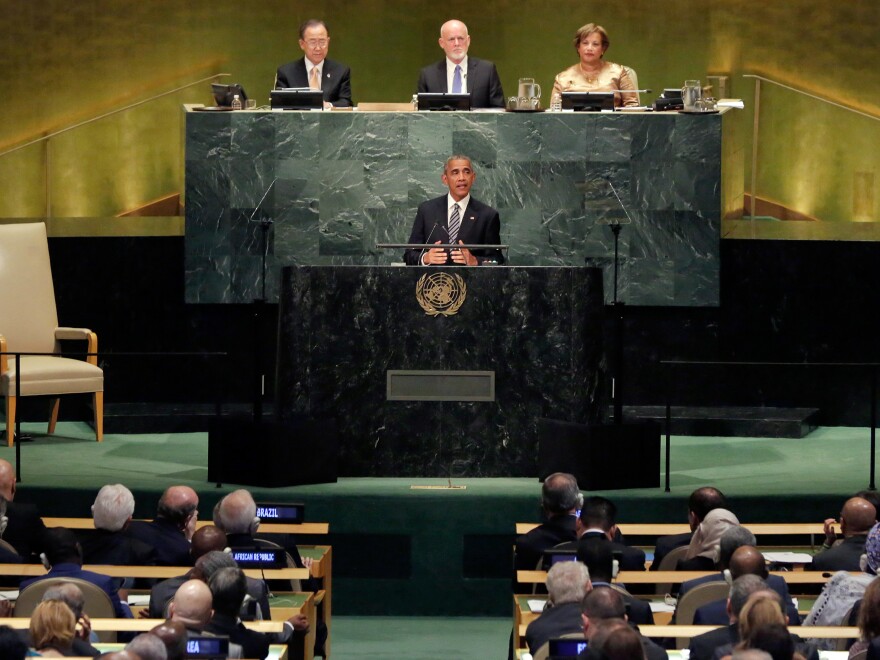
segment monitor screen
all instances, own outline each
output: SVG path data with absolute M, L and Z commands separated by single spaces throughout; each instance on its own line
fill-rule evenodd
M 302 524 L 304 521 L 304 504 L 300 503 L 291 504 L 273 503 L 257 503 L 256 515 L 260 518 L 262 523 L 268 524 L 272 523 L 279 524 Z
M 272 109 L 293 110 L 302 110 L 323 109 L 323 92 L 320 90 L 315 90 L 308 88 L 285 88 L 285 89 L 270 90 L 270 103 Z
M 614 92 L 562 92 L 562 109 L 578 111 L 589 111 L 614 110 Z
M 212 660 L 217 659 L 219 660 L 227 658 L 229 654 L 229 639 L 226 637 L 202 636 L 187 637 L 185 658 L 195 658 Z
M 576 549 L 568 550 L 549 549 L 544 551 L 542 565 L 544 570 L 549 570 L 550 567 L 561 561 L 573 561 L 577 560 L 577 553 Z
M 578 655 L 587 648 L 587 641 L 584 639 L 576 639 L 561 638 L 557 639 L 550 639 L 548 642 L 549 657 L 558 659 L 567 658 L 577 658 Z
M 469 111 L 471 108 L 471 98 L 470 93 L 418 93 L 418 110 L 441 111 Z
M 236 83 L 232 84 L 224 84 L 212 83 L 212 92 L 217 106 L 227 107 L 231 107 L 234 96 L 238 94 L 244 108 L 247 97 L 243 88 L 240 84 Z

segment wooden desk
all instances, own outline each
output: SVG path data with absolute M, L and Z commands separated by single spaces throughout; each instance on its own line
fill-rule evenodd
M 267 534 L 290 534 L 313 535 L 329 535 L 329 522 L 308 522 L 300 524 L 282 524 L 264 523 L 259 526 L 259 532 Z M 61 517 L 43 517 L 42 520 L 47 527 L 65 527 L 71 529 L 80 529 L 87 530 L 94 529 L 93 518 Z M 197 528 L 213 525 L 212 520 L 197 521 Z M 149 518 L 143 521 L 150 522 Z
M 803 535 L 807 536 L 818 535 L 824 536 L 823 523 L 742 523 L 742 525 L 757 535 Z M 634 536 L 661 536 L 687 533 L 691 531 L 688 523 L 622 523 L 617 526 L 622 534 Z M 537 527 L 539 523 L 522 523 L 516 523 L 516 535 L 522 535 Z
M 163 579 L 185 575 L 193 567 L 157 566 L 122 566 L 100 565 L 84 565 L 82 569 L 91 571 L 112 577 L 152 578 Z M 247 576 L 259 579 L 268 579 L 304 580 L 310 577 L 308 569 L 302 568 L 281 568 L 279 569 L 243 569 Z M 0 564 L 0 575 L 29 577 L 46 575 L 48 571 L 40 564 Z
M 621 571 L 615 581 L 625 584 L 645 584 L 668 583 L 678 584 L 690 580 L 717 574 L 717 571 Z M 817 571 L 772 571 L 770 575 L 776 575 L 783 578 L 787 584 L 823 584 L 831 578 L 834 573 Z M 546 571 L 522 571 L 517 571 L 517 581 L 526 584 L 546 584 Z

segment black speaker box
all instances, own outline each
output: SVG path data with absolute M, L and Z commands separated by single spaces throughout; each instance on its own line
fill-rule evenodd
M 573 474 L 582 490 L 605 490 L 660 487 L 660 425 L 652 421 L 617 425 L 587 425 L 543 418 L 539 420 L 538 475 L 540 480 L 555 472 L 565 472 Z
M 294 418 L 283 422 L 269 421 L 255 422 L 250 418 L 231 418 L 219 417 L 213 421 L 209 430 L 208 465 L 208 481 L 267 487 L 276 487 L 323 483 L 337 482 L 337 464 L 338 440 L 335 421 L 326 419 Z

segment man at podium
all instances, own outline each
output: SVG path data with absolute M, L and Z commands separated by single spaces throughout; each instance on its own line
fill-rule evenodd
M 471 197 L 470 191 L 476 177 L 470 157 L 454 154 L 446 161 L 441 179 L 449 190 L 448 194 L 425 202 L 419 205 L 408 243 L 429 245 L 446 244 L 474 245 L 479 244 L 500 245 L 500 220 L 498 211 Z M 405 262 L 410 265 L 461 265 L 504 264 L 504 256 L 499 249 L 469 249 L 427 248 L 421 250 L 411 249 L 404 254 Z

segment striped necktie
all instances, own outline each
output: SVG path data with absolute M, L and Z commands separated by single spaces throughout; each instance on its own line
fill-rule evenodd
M 461 222 L 460 219 L 460 214 L 459 205 L 456 203 L 452 205 L 452 210 L 449 222 L 449 241 L 451 244 L 456 242 Z
M 454 70 L 452 90 L 452 93 L 462 93 L 462 84 L 461 67 L 460 65 L 456 65 Z

